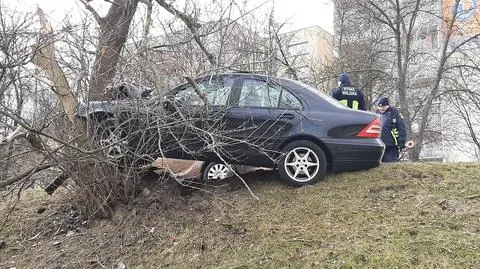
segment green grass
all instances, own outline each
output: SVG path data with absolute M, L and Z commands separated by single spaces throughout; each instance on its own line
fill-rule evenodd
M 96 221 L 67 238 L 64 232 L 55 235 L 51 226 L 56 212 L 66 198 L 62 195 L 47 196 L 37 192 L 26 194 L 10 221 L 0 235 L 8 244 L 0 253 L 0 267 L 15 266 L 19 268 L 59 267 L 74 268 L 113 268 L 121 261 L 129 268 L 480 268 L 480 164 L 399 163 L 385 165 L 366 171 L 328 175 L 325 180 L 312 186 L 297 188 L 288 187 L 273 174 L 263 172 L 245 176 L 259 201 L 255 199 L 239 184 L 232 183 L 229 191 L 214 196 L 196 192 L 188 197 L 161 199 L 155 192 L 119 208 L 113 221 Z M 39 203 L 47 206 L 47 211 L 40 215 L 35 213 Z M 43 230 L 49 231 L 33 240 L 28 240 Z M 61 245 L 53 246 L 54 241 L 61 241 Z

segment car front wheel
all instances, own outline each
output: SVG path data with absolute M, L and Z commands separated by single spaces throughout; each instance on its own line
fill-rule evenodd
M 118 126 L 118 123 L 112 118 L 107 118 L 100 121 L 95 127 L 95 138 L 98 144 L 103 150 L 105 154 L 108 158 L 114 159 L 118 159 L 124 157 L 126 153 L 126 149 L 125 145 L 126 143 L 125 139 L 125 134 L 122 127 Z
M 207 182 L 210 181 L 220 180 L 233 176 L 233 171 L 226 165 L 223 163 L 212 162 L 208 163 L 205 163 L 205 164 L 202 170 L 203 171 L 202 175 L 202 179 Z
M 300 140 L 289 143 L 283 150 L 284 154 L 278 165 L 278 170 L 281 178 L 286 181 L 289 185 L 296 186 L 302 186 L 315 183 L 320 180 L 323 179 L 326 173 L 327 165 L 326 157 L 322 149 L 316 144 L 310 141 L 304 140 Z

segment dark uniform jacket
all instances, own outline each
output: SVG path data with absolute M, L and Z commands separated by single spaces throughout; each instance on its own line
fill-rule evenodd
M 402 114 L 394 107 L 390 107 L 385 113 L 381 115 L 382 128 L 381 139 L 386 146 L 391 146 L 404 147 L 407 136 L 406 131 L 405 125 Z
M 334 89 L 331 94 L 333 98 L 334 98 L 344 105 L 350 108 L 360 110 L 366 110 L 366 106 L 365 97 L 363 91 L 352 86 L 350 81 L 350 77 L 345 73 L 342 73 L 339 78 L 340 83 L 340 87 Z

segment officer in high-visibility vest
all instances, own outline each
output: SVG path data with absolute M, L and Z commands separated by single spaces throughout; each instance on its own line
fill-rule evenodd
M 358 110 L 366 110 L 366 104 L 365 97 L 363 91 L 352 86 L 350 78 L 347 73 L 342 73 L 338 79 L 338 86 L 340 87 L 335 88 L 332 92 L 332 97 L 334 98 L 344 105 L 350 108 Z
M 381 135 L 381 139 L 385 145 L 385 151 L 381 162 L 395 162 L 399 160 L 399 150 L 405 148 L 405 143 L 407 136 L 405 125 L 402 114 L 394 107 L 390 106 L 388 97 L 383 97 L 378 100 L 378 108 L 377 113 L 381 114 L 382 130 Z

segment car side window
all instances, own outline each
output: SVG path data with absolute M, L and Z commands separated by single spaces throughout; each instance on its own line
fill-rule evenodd
M 211 81 L 213 80 L 208 81 L 203 84 L 200 84 L 204 87 L 203 89 L 208 99 L 213 106 L 226 106 L 228 103 L 228 101 L 233 84 L 234 79 L 228 78 L 220 82 L 219 80 Z
M 300 101 L 288 91 L 276 85 L 272 85 L 267 83 L 263 81 L 255 80 L 245 79 L 241 90 L 240 99 L 238 105 L 241 107 L 254 107 L 277 108 L 283 108 L 300 109 L 301 105 Z
M 300 109 L 302 108 L 302 105 L 300 101 L 292 94 L 288 91 L 283 89 L 282 94 L 280 99 L 279 108 L 283 108 Z
M 225 106 L 227 105 L 233 83 L 233 79 L 229 78 L 224 80 L 216 79 L 202 81 L 197 83 L 198 87 L 205 95 L 208 100 L 212 106 Z M 184 89 L 178 92 L 174 96 L 174 100 L 183 106 L 191 106 L 195 107 L 200 106 L 204 106 L 205 104 L 204 100 L 199 96 L 192 86 L 189 85 Z
M 244 107 L 278 107 L 278 102 L 280 97 L 281 89 L 270 85 L 262 81 L 245 79 L 242 88 L 239 102 L 239 106 Z

